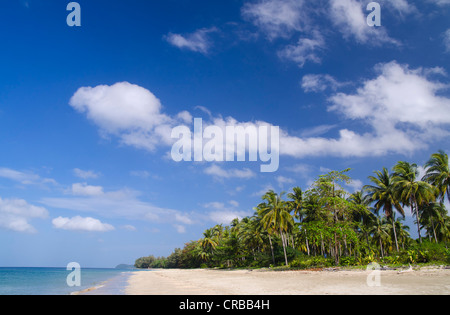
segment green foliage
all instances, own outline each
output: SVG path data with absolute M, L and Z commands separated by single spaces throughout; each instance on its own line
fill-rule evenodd
M 391 265 L 399 265 L 436 262 L 443 264 L 450 264 L 450 252 L 447 245 L 450 240 L 450 217 L 443 203 L 444 197 L 450 198 L 450 174 L 447 155 L 441 151 L 431 158 L 425 166 L 426 174 L 421 180 L 416 164 L 400 161 L 394 166 L 392 174 L 386 167 L 369 177 L 371 183 L 362 190 L 351 194 L 344 189 L 352 181 L 348 175 L 349 169 L 340 172 L 332 171 L 317 178 L 307 191 L 295 186 L 287 195 L 288 200 L 284 199 L 285 193 L 277 193 L 271 190 L 262 196 L 262 202 L 255 207 L 253 216 L 233 220 L 229 226 L 217 225 L 206 230 L 201 239 L 187 243 L 182 249 L 177 249 L 167 258 L 150 256 L 137 259 L 135 264 L 136 268 L 253 268 L 270 267 L 279 270 L 287 267 L 305 269 L 337 266 L 365 266 L 373 262 Z M 409 230 L 396 215 L 405 216 L 404 206 L 409 207 L 416 220 L 418 232 L 425 232 L 418 242 L 410 238 Z
M 334 264 L 334 260 L 332 259 L 320 256 L 312 256 L 308 257 L 303 257 L 295 259 L 291 262 L 290 267 L 294 268 L 303 269 L 323 268 L 327 268 L 333 266 Z

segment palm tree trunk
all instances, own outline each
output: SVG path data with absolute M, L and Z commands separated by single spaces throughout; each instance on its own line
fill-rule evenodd
M 322 232 L 321 234 L 321 255 L 324 256 L 324 244 Z
M 381 257 L 384 258 L 383 249 L 381 237 L 380 236 L 379 242 L 380 240 L 380 247 L 381 253 Z
M 283 249 L 284 253 L 285 261 L 286 266 L 288 266 L 288 263 L 286 251 L 286 238 L 285 238 L 283 233 L 280 227 L 280 234 L 282 241 Z
M 308 239 L 306 232 L 306 229 L 305 232 L 306 243 L 308 256 L 310 256 L 310 251 Z
M 272 241 L 270 236 L 269 234 L 269 239 L 271 250 L 273 264 L 275 265 L 274 253 Z
M 433 219 L 431 217 L 431 221 L 434 235 L 435 241 L 437 243 L 438 243 L 437 236 L 436 237 L 436 232 Z
M 398 243 L 396 230 L 395 225 L 394 219 L 392 216 L 393 228 L 395 241 L 397 252 L 399 251 L 399 247 Z
M 420 226 L 418 208 L 417 202 L 414 196 L 412 196 L 413 203 L 411 204 L 411 208 L 413 204 L 414 205 L 416 214 L 417 229 L 418 229 L 419 242 L 422 243 L 422 239 L 420 231 Z

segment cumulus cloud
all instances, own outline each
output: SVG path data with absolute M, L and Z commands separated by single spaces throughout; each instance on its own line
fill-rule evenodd
M 36 229 L 28 221 L 35 218 L 44 219 L 48 217 L 48 212 L 45 208 L 32 205 L 21 199 L 4 199 L 0 198 L 0 228 L 2 228 L 18 232 L 31 233 L 35 233 Z
M 369 126 L 371 130 L 361 133 L 346 129 L 339 130 L 339 137 L 333 139 L 320 137 L 304 138 L 293 137 L 284 132 L 280 141 L 281 153 L 298 157 L 313 155 L 354 156 L 383 155 L 389 153 L 411 153 L 419 149 L 427 147 L 427 142 L 440 139 L 449 135 L 448 128 L 450 121 L 450 99 L 438 94 L 443 90 L 448 89 L 450 85 L 429 79 L 431 73 L 437 74 L 436 69 L 410 69 L 405 65 L 401 65 L 394 61 L 377 65 L 374 70 L 379 74 L 375 79 L 367 79 L 354 94 L 337 93 L 328 98 L 331 105 L 327 108 L 331 112 L 335 112 L 347 119 L 361 122 Z
M 107 136 L 111 135 L 116 136 L 120 139 L 121 143 L 143 149 L 153 151 L 161 142 L 167 145 L 173 142 L 170 137 L 171 133 L 171 129 L 175 124 L 184 122 L 188 118 L 186 113 L 180 113 L 179 116 L 171 117 L 161 112 L 162 108 L 160 100 L 152 93 L 148 90 L 139 86 L 126 82 L 120 82 L 111 86 L 105 85 L 100 85 L 96 87 L 81 87 L 71 98 L 69 104 L 77 111 L 84 114 L 99 127 L 102 135 Z
M 218 31 L 218 29 L 214 27 L 210 28 L 206 28 L 200 29 L 191 34 L 185 35 L 169 33 L 165 38 L 170 44 L 177 47 L 181 49 L 186 49 L 191 51 L 198 52 L 203 54 L 207 54 L 212 46 L 211 42 L 209 38 L 209 34 L 213 33 Z
M 340 129 L 336 138 L 320 136 L 338 125 L 320 125 L 302 131 L 300 136 L 292 134 L 285 130 L 280 129 L 280 154 L 300 158 L 308 156 L 326 156 L 349 157 L 379 156 L 390 153 L 399 153 L 408 154 L 427 147 L 432 142 L 449 135 L 448 126 L 450 122 L 450 99 L 441 94 L 449 85 L 432 78 L 443 78 L 446 72 L 441 68 L 425 68 L 411 69 L 407 66 L 393 62 L 378 64 L 374 69 L 375 77 L 362 80 L 362 84 L 352 93 L 334 92 L 328 99 L 328 111 L 335 114 L 344 121 L 360 122 L 358 130 Z M 110 87 L 102 86 L 95 88 L 80 89 L 74 96 L 71 103 L 75 108 L 83 112 L 105 132 L 109 132 L 119 137 L 124 144 L 152 151 L 158 147 L 167 147 L 175 142 L 170 139 L 172 128 L 176 123 L 183 124 L 190 119 L 190 115 L 182 114 L 184 118 L 170 117 L 161 113 L 161 104 L 151 92 L 143 88 L 126 83 L 119 83 Z M 260 121 L 240 122 L 233 118 L 212 117 L 203 123 L 204 128 L 213 125 L 224 131 L 227 126 L 242 127 L 244 131 L 248 127 L 272 126 L 270 123 Z M 205 173 L 222 179 L 233 178 L 250 178 L 255 175 L 248 169 L 225 169 L 215 164 L 205 168 Z M 338 81 L 325 75 L 318 78 L 308 77 L 304 79 L 305 89 L 316 90 L 325 88 L 323 84 L 331 86 L 337 91 L 341 85 Z M 244 148 L 249 154 L 254 153 L 255 147 L 247 144 L 257 143 L 256 134 L 246 133 L 247 140 Z M 234 139 L 226 139 L 222 143 L 225 149 L 236 144 Z M 112 97 L 117 93 L 116 87 L 124 93 L 119 97 Z M 107 112 L 110 105 L 117 114 L 113 115 Z M 119 112 L 124 112 L 123 121 Z M 222 137 L 217 137 L 217 141 L 223 141 Z M 84 187 L 79 185 L 79 192 Z
M 114 230 L 114 228 L 111 224 L 103 223 L 100 220 L 89 217 L 83 217 L 77 216 L 72 218 L 59 217 L 52 220 L 52 223 L 55 228 L 58 229 L 73 231 L 78 231 L 99 232 L 105 232 Z

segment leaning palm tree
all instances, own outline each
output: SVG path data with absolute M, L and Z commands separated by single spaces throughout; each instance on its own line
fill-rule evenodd
M 367 191 L 369 199 L 376 203 L 374 205 L 376 213 L 383 209 L 387 219 L 391 221 L 393 229 L 395 242 L 397 251 L 399 251 L 399 248 L 395 223 L 394 217 L 395 213 L 394 212 L 395 210 L 399 213 L 405 218 L 405 213 L 399 201 L 396 197 L 394 191 L 394 184 L 392 176 L 386 168 L 383 168 L 383 171 L 375 171 L 376 176 L 370 176 L 369 179 L 375 185 L 367 185 L 363 188 Z
M 278 233 L 281 239 L 284 253 L 286 267 L 288 264 L 287 258 L 286 247 L 287 239 L 285 234 L 293 225 L 293 221 L 292 217 L 289 213 L 288 209 L 287 204 L 282 198 L 284 192 L 278 194 L 271 190 L 262 197 L 267 202 L 262 205 L 261 209 L 262 222 L 266 230 Z
M 418 229 L 419 242 L 422 243 L 419 211 L 418 207 L 435 200 L 436 190 L 433 186 L 428 183 L 418 179 L 419 172 L 417 165 L 402 161 L 400 161 L 393 167 L 394 173 L 393 177 L 394 185 L 394 189 L 399 200 L 405 205 L 410 206 L 412 214 L 416 216 L 417 229 Z
M 450 202 L 450 173 L 449 160 L 448 156 L 444 151 L 440 150 L 439 152 L 432 155 L 425 165 L 426 173 L 423 179 L 425 181 L 436 187 L 438 192 L 438 197 L 442 203 L 444 200 L 446 195 L 449 202 Z

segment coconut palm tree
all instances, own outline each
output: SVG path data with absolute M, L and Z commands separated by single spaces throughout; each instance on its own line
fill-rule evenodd
M 288 265 L 286 249 L 287 243 L 287 239 L 285 234 L 292 227 L 294 222 L 292 217 L 289 213 L 286 201 L 282 199 L 284 192 L 277 194 L 272 190 L 271 190 L 262 197 L 266 202 L 262 204 L 260 209 L 261 213 L 260 214 L 262 218 L 262 222 L 266 230 L 275 233 L 279 233 L 282 243 L 284 254 L 286 267 Z
M 402 246 L 403 250 L 405 247 L 405 243 L 410 239 L 409 226 L 403 224 L 402 221 L 406 220 L 403 218 L 399 218 L 395 219 L 395 215 L 394 214 L 395 228 L 397 235 L 397 237 Z
M 442 241 L 447 240 L 450 233 L 450 223 L 448 215 L 445 206 L 442 202 L 436 203 L 430 203 L 424 206 L 420 207 L 419 212 L 421 216 L 421 225 L 427 229 L 427 233 L 429 237 L 433 237 L 436 243 Z
M 214 228 L 210 229 L 207 229 L 203 234 L 204 237 L 200 240 L 201 249 L 202 249 L 201 255 L 203 260 L 207 260 L 212 254 L 218 244 L 218 242 L 217 238 L 215 234 Z
M 450 173 L 449 160 L 448 156 L 444 151 L 440 150 L 439 152 L 432 155 L 425 165 L 426 173 L 422 180 L 426 181 L 437 188 L 438 193 L 438 197 L 442 203 L 444 200 L 446 195 L 449 202 L 450 202 Z
M 302 222 L 304 216 L 303 207 L 303 192 L 301 188 L 299 187 L 294 187 L 292 193 L 288 193 L 287 196 L 292 200 L 288 202 L 292 212 L 293 209 L 293 214 L 295 218 L 299 219 L 300 223 Z
M 372 224 L 373 220 L 375 219 L 375 215 L 371 212 L 372 208 L 369 206 L 372 202 L 370 196 L 362 191 L 357 191 L 350 195 L 350 196 L 347 200 L 360 207 L 360 211 L 354 214 L 353 217 L 354 223 L 359 233 L 361 239 L 364 238 L 367 244 L 370 251 L 369 232 L 369 228 Z
M 393 167 L 394 173 L 393 178 L 395 191 L 398 199 L 405 205 L 410 206 L 412 214 L 416 216 L 417 227 L 419 239 L 420 244 L 422 241 L 420 230 L 421 230 L 420 225 L 419 206 L 431 202 L 435 200 L 436 190 L 433 186 L 428 183 L 418 179 L 419 172 L 417 164 L 400 161 Z
M 390 229 L 389 225 L 386 220 L 386 218 L 382 218 L 378 216 L 377 216 L 373 222 L 373 224 L 369 230 L 372 235 L 372 239 L 379 244 L 381 257 L 382 257 L 383 259 L 385 250 L 383 246 L 383 243 L 387 243 L 387 242 L 389 238 L 389 229 Z
M 367 191 L 370 201 L 375 202 L 374 206 L 377 214 L 382 208 L 384 212 L 387 219 L 391 221 L 394 233 L 394 238 L 396 246 L 397 251 L 399 251 L 398 241 L 397 236 L 394 217 L 395 213 L 394 212 L 395 210 L 399 213 L 404 217 L 405 213 L 399 201 L 396 197 L 394 191 L 394 184 L 392 176 L 386 168 L 383 168 L 382 172 L 378 171 L 374 172 L 376 176 L 369 176 L 370 181 L 375 185 L 367 185 L 363 188 Z

